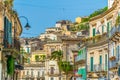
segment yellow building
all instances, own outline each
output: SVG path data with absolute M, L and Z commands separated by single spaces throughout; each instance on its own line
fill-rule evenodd
M 77 17 L 75 20 L 76 23 L 81 23 L 82 19 L 81 17 Z

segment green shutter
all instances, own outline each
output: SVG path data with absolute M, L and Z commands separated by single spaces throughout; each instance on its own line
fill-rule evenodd
M 93 36 L 95 36 L 95 28 L 93 28 Z
M 107 24 L 107 32 L 109 32 L 109 21 Z
M 102 64 L 102 56 L 99 57 L 100 64 Z
M 92 72 L 93 70 L 93 61 L 94 63 L 93 58 L 92 56 L 90 61 L 91 65 L 90 64 L 91 68 L 90 66 Z
M 107 63 L 108 65 L 107 60 L 107 54 L 105 54 L 105 70 L 107 70 Z
M 104 33 L 104 26 L 102 26 L 102 33 Z
M 27 47 L 27 53 L 29 53 L 29 47 Z

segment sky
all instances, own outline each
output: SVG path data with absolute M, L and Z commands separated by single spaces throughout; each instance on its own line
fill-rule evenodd
M 24 27 L 27 21 L 23 18 L 21 17 L 20 20 L 23 27 L 23 31 L 21 37 L 36 37 L 40 35 L 40 34 L 45 32 L 45 29 L 50 27 L 54 27 L 56 22 L 60 20 L 69 20 L 73 22 L 74 22 L 76 17 L 81 16 L 87 16 L 96 10 L 100 9 L 106 6 L 107 6 L 107 0 L 14 0 L 14 5 L 13 9 L 16 10 L 20 18 L 20 16 L 24 16 L 28 19 L 28 21 L 31 27 L 29 30 L 26 30 Z

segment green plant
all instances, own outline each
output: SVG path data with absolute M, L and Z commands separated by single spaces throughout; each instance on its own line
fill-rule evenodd
M 8 55 L 7 64 L 7 72 L 9 75 L 13 75 L 14 71 L 14 59 L 12 55 L 10 55 L 9 57 Z
M 65 74 L 68 74 L 68 72 L 73 70 L 73 68 L 71 64 L 70 66 L 70 62 L 66 61 L 60 61 L 59 64 L 60 71 L 61 69 L 64 73 L 65 71 Z
M 6 0 L 4 1 L 5 7 L 13 7 L 13 1 L 15 0 Z
M 120 23 L 120 16 L 118 16 L 116 20 L 115 26 L 118 26 Z
M 36 54 L 35 59 L 38 63 L 39 59 L 39 56 L 37 55 Z
M 89 18 L 91 18 L 100 14 L 101 14 L 107 10 L 108 10 L 108 7 L 105 7 L 103 8 L 95 11 L 91 14 L 90 14 Z

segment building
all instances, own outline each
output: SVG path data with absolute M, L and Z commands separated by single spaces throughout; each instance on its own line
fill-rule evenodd
M 17 75 L 16 72 L 15 73 L 16 69 L 16 68 L 20 69 L 17 67 L 15 67 L 15 69 L 14 71 L 14 67 L 11 67 L 11 72 L 8 66 L 12 66 L 17 66 L 13 64 L 15 63 L 13 61 L 10 65 L 8 62 L 8 61 L 12 61 L 13 59 L 17 64 L 17 60 L 14 58 L 18 58 L 18 61 L 19 61 L 18 55 L 19 56 L 18 52 L 19 54 L 20 50 L 20 46 L 19 37 L 21 35 L 22 31 L 22 27 L 17 14 L 16 11 L 15 12 L 12 8 L 12 5 L 10 5 L 14 2 L 10 2 L 10 4 L 9 1 L 6 3 L 2 1 L 4 0 L 0 0 L 0 38 L 1 36 L 0 41 L 0 51 L 1 49 L 0 53 L 1 61 L 4 61 L 1 63 L 0 61 L 0 72 L 1 72 L 0 76 L 0 80 L 11 79 L 9 78 L 15 78 L 16 76 Z M 15 76 L 13 77 L 12 77 L 13 73 Z M 12 58 L 11 59 L 11 60 L 8 59 Z M 8 75 L 9 77 L 6 76 Z M 8 2 L 9 4 L 7 4 Z
M 120 27 L 116 26 L 117 21 L 116 23 L 119 13 L 120 2 L 119 0 L 115 0 L 113 3 L 112 7 L 110 8 L 105 12 L 90 19 L 89 23 L 90 27 L 90 37 L 85 39 L 85 43 L 87 47 L 87 66 L 87 78 L 91 80 L 106 79 L 110 78 L 108 79 L 114 80 L 118 79 L 118 69 L 117 65 L 119 61 L 119 58 L 117 57 L 119 54 L 119 41 L 118 43 L 119 38 L 116 33 L 117 31 L 119 34 L 119 28 Z M 112 0 L 110 0 L 111 3 Z M 115 37 L 116 35 L 116 39 Z
M 46 59 L 45 66 L 46 66 L 45 69 L 45 80 L 60 80 L 61 77 L 59 69 L 58 64 L 56 60 L 52 60 Z
M 75 20 L 76 23 L 81 23 L 82 19 L 81 17 L 77 17 Z
M 59 69 L 58 64 L 56 60 L 50 60 L 50 56 L 52 52 L 62 50 L 62 46 L 61 41 L 46 41 L 48 42 L 44 45 L 44 49 L 47 53 L 48 58 L 46 59 L 45 66 L 46 69 L 44 70 L 46 70 L 45 75 L 45 79 L 48 80 L 59 80 L 61 78 Z
M 111 8 L 115 0 L 108 0 L 108 8 Z
M 81 79 L 85 80 L 87 76 L 86 77 L 87 73 L 86 70 L 87 72 L 86 67 L 87 69 L 86 62 L 86 47 L 84 46 L 82 46 L 78 52 L 78 53 L 75 57 L 75 63 L 74 61 L 75 67 L 74 65 L 75 69 L 74 67 L 75 71 L 76 80 L 81 80 Z
M 46 52 L 42 50 L 36 50 L 36 51 L 31 53 L 30 62 L 28 63 L 29 62 L 24 63 L 24 70 L 22 70 L 20 76 L 19 74 L 19 79 L 21 80 L 25 79 L 23 80 L 30 80 L 28 79 L 37 80 L 46 80 L 45 77 L 45 70 L 46 72 L 45 68 L 46 70 L 45 66 Z

